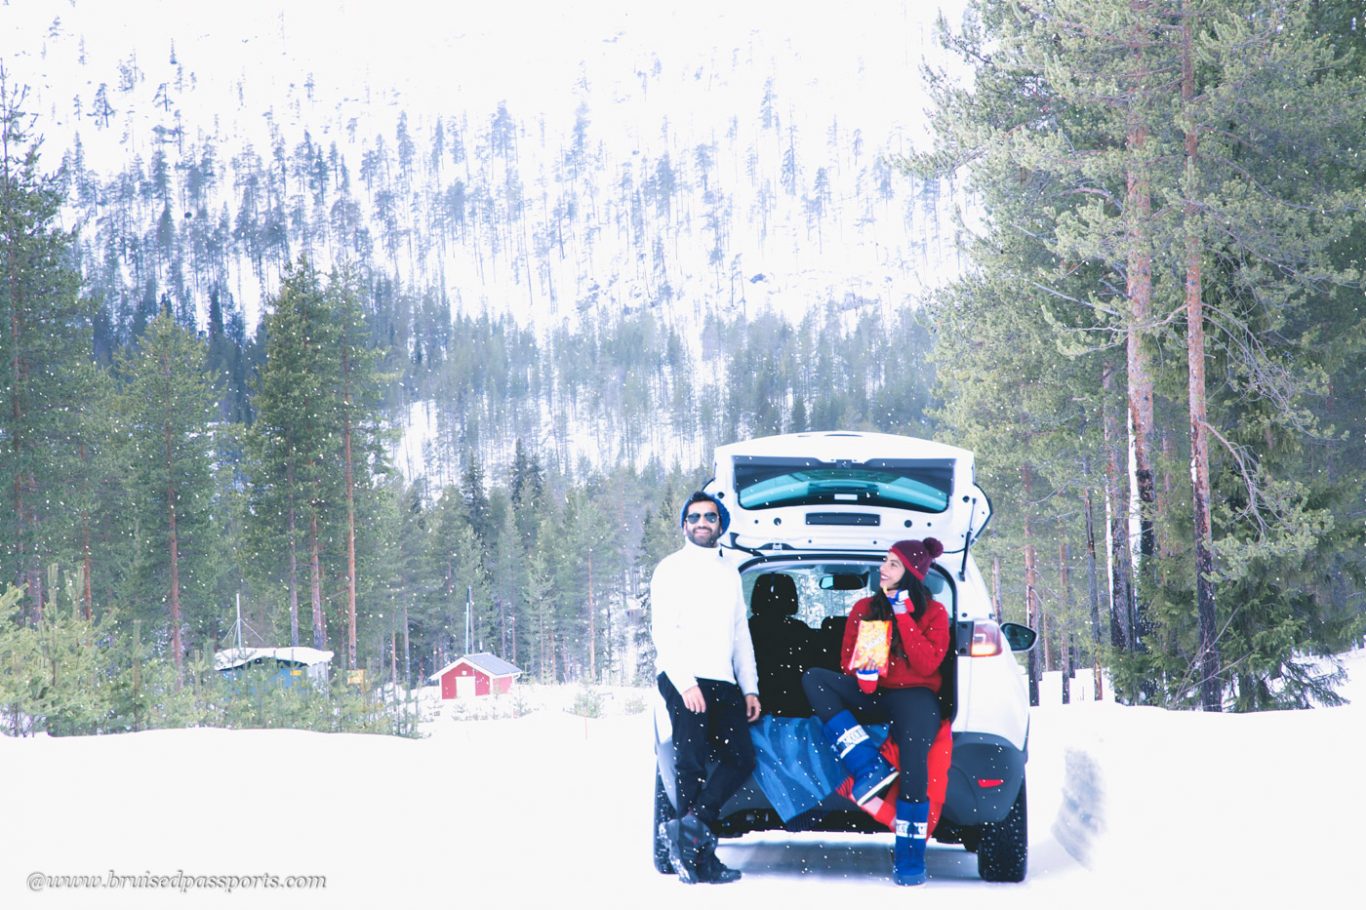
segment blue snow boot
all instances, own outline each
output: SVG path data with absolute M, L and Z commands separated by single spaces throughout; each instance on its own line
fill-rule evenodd
M 897 885 L 920 885 L 926 881 L 925 853 L 928 834 L 928 823 L 929 801 L 914 802 L 898 800 L 896 818 L 893 874 Z
M 898 773 L 881 755 L 870 739 L 865 729 L 857 723 L 852 713 L 846 710 L 839 713 L 824 724 L 824 731 L 844 769 L 852 778 L 851 798 L 860 806 L 884 791 L 896 780 Z

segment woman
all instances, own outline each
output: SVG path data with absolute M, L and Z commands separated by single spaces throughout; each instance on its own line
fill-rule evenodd
M 879 591 L 854 603 L 845 626 L 840 673 L 823 668 L 808 669 L 802 678 L 804 690 L 845 770 L 853 777 L 852 797 L 860 805 L 885 791 L 898 776 L 870 740 L 860 721 L 890 723 L 889 737 L 899 748 L 900 773 L 893 877 L 899 885 L 917 885 L 926 881 L 924 859 L 929 809 L 927 755 L 941 723 L 938 694 L 941 685 L 940 666 L 949 648 L 950 622 L 945 606 L 932 599 L 924 581 L 933 559 L 944 552 L 940 541 L 932 537 L 921 540 L 901 540 L 891 546 L 881 567 Z M 861 624 L 868 621 L 891 621 L 891 640 L 886 665 L 876 677 L 866 672 L 862 689 L 857 672 L 867 668 L 850 666 Z

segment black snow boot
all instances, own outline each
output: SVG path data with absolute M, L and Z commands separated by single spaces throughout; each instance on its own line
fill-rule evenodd
M 681 881 L 690 884 L 696 883 L 701 880 L 698 873 L 698 860 L 700 855 L 710 851 L 715 847 L 716 841 L 715 835 L 694 813 L 688 812 L 682 818 L 669 821 L 666 826 L 670 860 Z
M 741 871 L 724 865 L 716 855 L 714 848 L 709 848 L 700 851 L 695 864 L 698 881 L 705 883 L 718 884 L 730 883 L 739 880 L 742 876 Z

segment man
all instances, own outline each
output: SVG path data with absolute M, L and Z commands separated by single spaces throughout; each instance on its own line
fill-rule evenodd
M 652 635 L 657 655 L 658 687 L 665 700 L 671 721 L 675 757 L 678 818 L 666 825 L 671 860 L 682 882 L 728 883 L 740 878 L 740 872 L 723 865 L 715 854 L 716 837 L 711 828 L 718 820 L 723 803 L 745 782 L 755 766 L 755 756 L 747 725 L 760 717 L 756 666 L 739 573 L 722 558 L 717 543 L 729 525 L 729 515 L 720 500 L 698 491 L 685 502 L 679 518 L 686 540 L 683 548 L 662 559 L 651 578 Z M 713 752 L 720 761 L 714 772 L 707 774 L 708 755 Z

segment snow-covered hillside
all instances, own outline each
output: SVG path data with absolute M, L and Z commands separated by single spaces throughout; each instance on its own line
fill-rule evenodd
M 513 2 L 437 5 L 408 0 L 330 0 L 291 4 L 254 0 L 223 6 L 155 0 L 6 0 L 0 7 L 0 55 L 13 85 L 27 85 L 50 169 L 72 152 L 79 134 L 84 167 L 108 180 L 138 162 L 127 183 L 155 180 L 161 154 L 177 200 L 165 210 L 189 247 L 194 226 L 219 219 L 233 244 L 256 229 L 291 233 L 287 258 L 305 250 L 325 266 L 333 256 L 372 257 L 376 268 L 419 287 L 437 283 L 464 312 L 510 313 L 524 321 L 559 325 L 587 309 L 609 312 L 656 303 L 663 282 L 680 318 L 691 319 L 724 294 L 729 306 L 795 312 L 842 301 L 901 305 L 957 267 L 950 205 L 925 207 L 905 178 L 893 178 L 885 159 L 923 145 L 925 96 L 918 65 L 936 50 L 932 25 L 939 9 L 961 16 L 962 0 L 854 5 L 833 16 L 825 4 L 704 0 L 683 4 Z M 277 285 L 280 261 L 263 268 L 252 240 L 220 272 L 253 326 L 264 296 Z M 628 214 L 630 196 L 675 183 L 697 199 Z M 136 232 L 158 231 L 162 200 L 143 187 L 147 210 L 133 217 Z M 85 235 L 104 231 L 102 202 L 70 213 Z M 469 242 L 463 218 L 522 222 Z M 311 187 L 300 159 L 313 157 L 333 182 Z M 204 206 L 184 185 L 190 172 L 207 193 Z M 175 269 L 159 264 L 158 285 L 176 281 Z M 359 255 L 351 241 L 358 228 L 371 234 Z M 454 217 L 462 220 L 458 239 L 441 234 Z M 337 198 L 347 169 L 353 194 Z
M 0 66 L 42 139 L 42 167 L 61 172 L 86 293 L 100 304 L 98 347 L 125 344 L 160 309 L 205 327 L 211 312 L 222 316 L 233 338 L 252 332 L 288 265 L 304 254 L 323 270 L 344 260 L 368 280 L 375 336 L 416 374 L 384 416 L 403 438 L 390 452 L 403 474 L 441 488 L 457 479 L 471 451 L 500 471 L 520 435 L 558 472 L 609 462 L 694 467 L 709 460 L 711 445 L 692 420 L 677 433 L 662 420 L 638 432 L 613 395 L 567 405 L 547 379 L 542 413 L 512 430 L 495 407 L 474 432 L 445 404 L 470 385 L 466 376 L 448 381 L 452 315 L 501 317 L 536 331 L 547 354 L 611 337 L 617 323 L 634 318 L 675 336 L 692 363 L 626 390 L 647 409 L 716 414 L 734 392 L 725 344 L 703 338 L 706 326 L 817 315 L 849 328 L 868 316 L 891 321 L 929 298 L 962 265 L 952 181 L 912 178 L 896 165 L 930 139 L 922 62 L 944 60 L 936 41 L 936 16 L 959 22 L 965 0 L 855 4 L 833 15 L 826 4 L 706 1 L 642 5 L 621 0 L 582 5 L 535 0 L 441 6 L 409 0 L 330 0 L 285 4 L 256 0 L 222 6 L 159 0 L 4 0 L 0 5 Z M 692 401 L 669 395 L 689 386 Z
M 642 908 L 821 908 L 919 902 L 1018 909 L 1226 906 L 1245 908 L 1348 905 L 1355 899 L 1359 824 L 1366 815 L 1366 791 L 1355 784 L 1354 764 L 1366 750 L 1366 651 L 1347 654 L 1349 706 L 1308 711 L 1230 716 L 1130 708 L 1103 701 L 1058 705 L 1056 678 L 1044 687 L 1045 706 L 1033 710 L 1029 767 L 1031 859 L 1028 878 L 1021 885 L 987 885 L 976 879 L 975 858 L 958 847 L 930 844 L 928 886 L 908 894 L 889 883 L 890 836 L 754 835 L 722 843 L 721 858 L 746 874 L 735 886 L 690 888 L 653 870 L 649 854 L 652 760 L 649 713 L 627 713 L 644 701 L 643 692 L 620 691 L 598 719 L 586 719 L 564 711 L 577 690 L 525 687 L 522 698 L 541 708 L 517 719 L 461 720 L 434 716 L 420 741 L 282 731 L 182 730 L 92 738 L 0 740 L 0 762 L 10 782 L 0 836 L 0 904 L 8 908 L 275 907 L 454 906 Z M 308 890 L 100 890 L 32 889 L 30 874 L 107 876 L 324 875 L 327 887 Z

